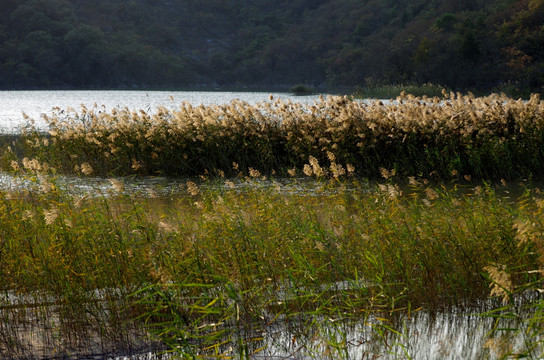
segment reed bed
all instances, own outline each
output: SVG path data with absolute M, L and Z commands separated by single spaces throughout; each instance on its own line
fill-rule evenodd
M 528 102 L 495 95 L 480 98 L 444 93 L 442 98 L 418 98 L 404 94 L 390 102 L 362 102 L 342 97 L 323 98 L 312 106 L 273 100 L 252 106 L 236 100 L 227 105 L 194 107 L 183 103 L 178 110 L 158 109 L 156 113 L 123 109 L 57 109 L 44 132 L 30 123 L 17 134 L 3 136 L 2 170 L 13 177 L 13 187 L 0 190 L 0 356 L 27 357 L 76 356 L 88 353 L 131 353 L 156 347 L 184 358 L 229 358 L 265 354 L 276 333 L 287 333 L 294 338 L 282 354 L 302 353 L 311 357 L 350 358 L 351 342 L 345 334 L 366 324 L 360 335 L 364 342 L 378 341 L 386 352 L 402 335 L 399 319 L 424 310 L 426 315 L 436 312 L 480 308 L 490 296 L 496 301 L 483 316 L 498 318 L 496 330 L 490 334 L 488 345 L 501 356 L 542 356 L 542 301 L 540 297 L 544 259 L 544 196 L 536 186 L 527 187 L 520 196 L 509 194 L 505 183 L 511 178 L 541 178 L 543 170 L 543 101 L 535 94 Z M 126 193 L 121 175 L 177 175 L 179 191 L 157 197 L 156 192 Z M 110 177 L 110 189 L 98 186 L 85 193 L 74 192 L 58 174 Z M 501 347 L 499 343 L 513 335 L 526 339 L 519 347 Z M 277 176 L 288 176 L 296 186 L 287 191 Z M 381 180 L 363 183 L 361 175 Z M 489 184 L 476 178 L 502 179 Z
M 187 195 L 162 199 L 162 206 L 150 205 L 159 201 L 143 194 L 125 194 L 121 180 L 111 180 L 111 189 L 91 195 L 73 195 L 44 170 L 45 165 L 34 162 L 17 170 L 26 187 L 1 191 L 0 294 L 1 327 L 0 354 L 25 357 L 40 343 L 44 354 L 66 356 L 95 349 L 130 352 L 158 340 L 169 351 L 184 357 L 245 357 L 265 351 L 267 337 L 279 328 L 289 329 L 297 339 L 318 340 L 316 357 L 327 351 L 331 358 L 347 358 L 349 344 L 342 337 L 345 324 L 370 323 L 370 335 L 388 345 L 387 336 L 396 333 L 393 320 L 396 314 L 410 314 L 422 308 L 428 311 L 474 305 L 492 295 L 507 304 L 515 304 L 514 294 L 529 295 L 539 288 L 544 251 L 542 244 L 544 197 L 537 189 L 529 190 L 517 200 L 499 195 L 500 187 L 456 185 L 432 187 L 424 180 L 413 178 L 403 186 L 391 180 L 392 172 L 381 169 L 388 181 L 370 187 L 361 185 L 355 178 L 323 180 L 310 190 L 285 193 L 279 183 L 271 187 L 250 186 L 263 177 L 255 172 L 247 187 L 234 187 L 232 180 L 215 180 L 214 186 L 205 187 L 195 181 L 179 181 Z M 496 316 L 513 309 L 499 304 Z M 532 320 L 542 315 L 538 307 Z M 532 330 L 540 328 L 537 321 L 533 321 Z M 29 330 L 37 340 L 28 341 Z M 315 161 L 312 172 L 320 172 Z
M 239 170 L 248 173 L 250 167 L 264 174 L 285 175 L 304 168 L 310 158 L 316 159 L 326 172 L 334 176 L 355 168 L 359 176 L 379 177 L 379 168 L 394 169 L 398 175 L 448 178 L 452 172 L 484 179 L 518 178 L 544 175 L 544 138 L 543 115 L 544 103 L 536 93 L 528 101 L 516 100 L 498 94 L 482 97 L 444 92 L 442 97 L 415 97 L 404 93 L 389 102 L 376 101 L 364 102 L 344 97 L 326 97 L 310 106 L 274 100 L 252 105 L 239 101 L 224 105 L 196 106 L 184 103 L 176 110 L 161 108 L 153 112 L 82 107 L 78 113 L 72 109 L 58 109 L 54 115 L 44 117 L 48 125 L 47 132 L 34 128 L 30 121 L 14 139 L 5 139 L 3 163 L 6 170 L 12 161 L 21 162 L 24 157 L 47 163 L 59 172 L 76 173 L 84 171 L 81 164 L 88 164 L 97 175 L 121 176 L 132 175 L 195 176 L 207 174 L 234 176 Z

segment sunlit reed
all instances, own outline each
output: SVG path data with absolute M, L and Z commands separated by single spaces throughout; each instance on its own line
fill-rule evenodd
M 421 175 L 448 178 L 453 173 L 466 177 L 506 179 L 542 175 L 544 170 L 543 101 L 535 94 L 529 101 L 516 100 L 497 94 L 481 97 L 444 92 L 443 97 L 419 98 L 404 93 L 387 103 L 381 101 L 365 102 L 338 96 L 323 97 L 312 105 L 304 105 L 290 101 L 272 100 L 252 105 L 236 100 L 224 105 L 194 106 L 185 102 L 176 110 L 160 108 L 153 112 L 116 109 L 106 112 L 101 108 L 83 108 L 79 111 L 59 112 L 45 118 L 48 125 L 47 132 L 38 131 L 30 124 L 24 128 L 13 144 L 6 144 L 5 168 L 21 165 L 22 157 L 28 157 L 22 166 L 33 167 L 31 158 L 50 165 L 59 171 L 70 172 L 86 163 L 98 175 L 127 175 L 136 174 L 198 176 L 205 173 L 235 175 L 237 170 L 249 174 L 249 167 L 263 174 L 275 173 L 285 175 L 293 168 L 303 170 L 306 164 L 311 165 L 313 176 L 343 176 L 346 169 L 354 169 L 360 176 L 380 176 L 380 169 L 387 169 L 403 176 Z M 232 162 L 237 163 L 240 169 L 233 169 Z

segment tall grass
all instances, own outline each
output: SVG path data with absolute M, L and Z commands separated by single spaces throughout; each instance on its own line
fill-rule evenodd
M 353 101 L 345 97 L 325 97 L 312 106 L 274 100 L 254 105 L 236 101 L 226 105 L 194 106 L 185 103 L 177 110 L 158 109 L 156 113 L 115 109 L 108 113 L 99 108 L 76 111 L 60 111 L 46 119 L 49 125 L 46 133 L 27 126 L 6 149 L 3 160 L 5 170 L 13 160 L 20 163 L 24 157 L 47 163 L 60 173 L 79 173 L 83 164 L 89 164 L 97 175 L 132 175 L 198 176 L 205 173 L 235 175 L 239 169 L 247 173 L 250 167 L 266 174 L 286 175 L 292 169 L 303 169 L 311 156 L 331 174 L 352 167 L 362 176 L 379 177 L 378 168 L 393 169 L 402 176 L 434 176 L 447 180 L 451 172 L 486 179 L 516 178 L 543 175 L 544 164 L 543 101 L 535 94 L 526 102 L 497 95 L 478 97 L 444 93 L 443 97 L 419 98 L 403 93 L 391 103 Z M 233 163 L 237 163 L 237 171 L 233 170 Z
M 460 185 L 433 187 L 413 178 L 406 187 L 390 181 L 367 188 L 354 179 L 322 181 L 318 187 L 286 193 L 279 183 L 272 187 L 252 186 L 260 174 L 245 187 L 233 186 L 232 179 L 206 187 L 190 181 L 179 182 L 188 195 L 167 199 L 162 206 L 149 207 L 151 200 L 140 194 L 124 194 L 119 180 L 113 181 L 111 189 L 95 196 L 70 195 L 54 178 L 44 175 L 43 164 L 34 162 L 18 170 L 27 183 L 25 188 L 1 191 L 0 292 L 2 296 L 2 326 L 10 338 L 0 338 L 3 348 L 11 354 L 24 354 L 33 348 L 25 338 L 25 328 L 31 320 L 40 330 L 44 352 L 72 353 L 80 349 L 135 350 L 140 336 L 161 341 L 171 351 L 186 357 L 248 356 L 263 351 L 269 334 L 279 327 L 291 328 L 302 338 L 318 334 L 333 358 L 346 357 L 347 343 L 341 339 L 342 325 L 375 317 L 386 318 L 421 307 L 430 310 L 469 305 L 487 298 L 493 283 L 510 292 L 541 280 L 540 267 L 544 252 L 540 244 L 542 203 L 540 194 L 528 193 L 515 202 L 498 194 L 492 185 L 464 188 Z M 377 335 L 391 330 L 385 325 L 374 328 Z M 319 172 L 316 162 L 311 171 Z

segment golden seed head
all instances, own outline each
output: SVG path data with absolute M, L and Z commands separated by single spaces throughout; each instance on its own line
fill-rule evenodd
M 56 207 L 52 207 L 51 209 L 47 210 L 44 211 L 44 218 L 45 222 L 47 225 L 51 225 L 54 224 L 60 213 L 59 209 Z
M 90 195 L 84 195 L 86 196 L 78 197 L 74 198 L 74 207 L 76 208 L 80 208 L 83 203 L 89 196 Z
M 87 162 L 83 163 L 82 163 L 80 167 L 81 171 L 83 174 L 88 176 L 92 174 L 93 174 L 94 171 L 90 164 Z
M 255 178 L 261 176 L 260 172 L 257 170 L 250 167 L 249 168 L 249 173 L 250 177 Z
M 173 233 L 175 230 L 174 226 L 171 225 L 171 224 L 164 221 L 160 221 L 158 224 L 158 228 L 162 231 L 166 233 Z
M 22 214 L 22 220 L 25 221 L 32 220 L 34 216 L 34 214 L 32 210 L 28 210 L 27 208 Z
M 313 156 L 309 156 L 309 162 L 311 166 L 313 173 L 316 177 L 321 177 L 324 175 L 324 171 L 323 170 L 319 164 L 317 159 Z M 306 175 L 306 170 L 305 173 Z
M 199 188 L 198 187 L 195 183 L 191 181 L 187 181 L 186 184 L 187 189 L 188 193 L 192 196 L 197 196 L 200 192 Z
M 387 180 L 393 176 L 394 176 L 394 172 L 390 172 L 390 171 L 382 167 L 380 168 L 379 169 L 380 173 L 383 178 Z
M 194 202 L 195 207 L 199 209 L 203 209 L 204 207 L 204 206 L 203 202 L 199 201 L 195 201 L 197 202 Z
M 425 192 L 428 200 L 432 201 L 438 199 L 438 194 L 433 188 L 429 187 L 425 189 Z
M 502 297 L 503 303 L 508 302 L 509 296 L 513 291 L 513 287 L 510 275 L 506 271 L 504 266 L 487 266 L 483 269 L 488 272 L 492 283 L 490 284 L 491 290 L 492 288 L 490 295 Z
M 309 177 L 312 176 L 313 173 L 312 168 L 309 164 L 305 164 L 303 168 L 303 173 L 307 176 Z
M 124 186 L 123 182 L 113 178 L 112 177 L 109 181 L 114 191 L 119 192 L 117 193 L 123 192 L 124 188 Z
M 345 170 L 340 164 L 336 164 L 335 162 L 332 162 L 330 166 L 330 169 L 332 174 L 334 178 L 337 178 L 342 176 L 345 175 L 346 171 Z
M 136 159 L 132 159 L 132 163 L 131 168 L 135 171 L 141 170 L 142 166 Z
M 18 171 L 20 168 L 18 162 L 14 160 L 11 161 L 11 166 L 14 171 Z
M 294 177 L 296 174 L 296 168 L 291 168 L 293 169 L 288 169 L 288 171 L 287 171 L 289 175 L 289 176 Z
M 513 229 L 515 232 L 515 237 L 519 245 L 522 245 L 533 241 L 536 237 L 535 231 L 535 227 L 534 223 L 530 222 L 529 220 L 518 219 L 514 221 Z

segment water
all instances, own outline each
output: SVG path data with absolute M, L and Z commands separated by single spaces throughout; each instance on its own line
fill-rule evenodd
M 86 91 L 78 90 L 41 91 L 0 91 L 0 132 L 9 133 L 14 132 L 25 123 L 23 112 L 31 118 L 35 120 L 38 127 L 44 127 L 45 123 L 40 118 L 42 114 L 51 114 L 54 107 L 65 109 L 71 107 L 78 110 L 82 104 L 89 108 L 95 105 L 106 108 L 106 112 L 114 108 L 122 108 L 126 107 L 132 110 L 143 110 L 152 112 L 161 106 L 173 109 L 178 107 L 181 103 L 186 101 L 194 105 L 226 104 L 237 99 L 253 104 L 268 100 L 271 94 L 275 99 L 290 100 L 302 103 L 311 104 L 318 99 L 318 95 L 302 96 L 295 96 L 288 93 L 242 92 L 171 91 L 150 91 L 90 90 Z
M 509 311 L 515 311 L 500 318 L 478 315 L 490 308 L 502 306 L 491 299 L 473 308 L 453 309 L 431 314 L 424 311 L 387 319 L 372 315 L 355 322 L 346 322 L 317 317 L 310 321 L 285 326 L 280 318 L 277 324 L 267 325 L 254 332 L 248 329 L 242 330 L 241 336 L 247 343 L 251 359 L 275 360 L 284 359 L 294 360 L 329 359 L 382 359 L 387 360 L 408 359 L 431 360 L 484 359 L 503 359 L 506 353 L 519 354 L 531 349 L 530 358 L 542 358 L 544 352 L 542 336 L 533 334 L 526 321 L 536 314 L 529 308 L 525 307 L 527 299 L 518 299 Z M 47 323 L 33 318 L 33 312 L 25 313 L 30 322 L 13 334 L 35 358 L 58 359 L 50 355 L 55 352 L 51 348 L 55 341 L 47 337 L 46 327 L 56 312 L 52 311 Z M 176 358 L 172 356 L 162 356 L 160 344 L 140 338 L 141 345 L 147 344 L 147 350 L 132 355 L 116 356 L 97 338 L 74 353 L 81 359 L 136 360 L 167 360 Z M 230 350 L 228 345 L 218 346 L 218 351 L 237 359 L 236 339 L 238 335 L 232 334 Z M 134 341 L 144 334 L 134 334 Z
M 250 352 L 258 347 L 263 349 L 252 355 L 250 359 L 277 360 L 307 360 L 323 358 L 334 359 L 377 359 L 390 360 L 407 359 L 430 360 L 485 359 L 503 359 L 510 353 L 509 359 L 532 348 L 529 358 L 542 358 L 543 352 L 541 337 L 533 337 L 523 332 L 527 325 L 522 319 L 526 319 L 532 315 L 529 311 L 521 313 L 519 319 L 498 319 L 477 315 L 484 310 L 475 308 L 473 313 L 468 313 L 451 311 L 432 314 L 422 312 L 390 322 L 371 317 L 357 324 L 321 324 L 304 335 L 304 329 L 271 328 L 264 331 L 262 340 L 250 345 Z M 158 360 L 162 358 L 150 353 L 132 356 L 110 357 L 116 360 Z M 379 330 L 382 325 L 396 331 L 388 331 L 383 328 L 383 338 Z M 346 346 L 335 347 L 330 344 L 339 344 L 343 342 Z M 530 344 L 530 339 L 538 343 Z

